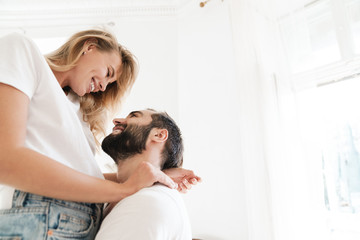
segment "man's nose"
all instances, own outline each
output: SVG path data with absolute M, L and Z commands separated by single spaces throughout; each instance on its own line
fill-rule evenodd
M 126 124 L 126 120 L 123 118 L 115 118 L 114 120 L 113 118 L 113 123 L 114 125 L 121 124 Z

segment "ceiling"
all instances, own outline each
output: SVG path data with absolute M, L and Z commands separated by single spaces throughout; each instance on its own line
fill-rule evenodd
M 0 26 L 6 26 L 7 23 L 23 21 L 25 25 L 27 21 L 32 21 L 38 19 L 48 20 L 57 19 L 78 18 L 95 17 L 106 17 L 151 16 L 173 16 L 182 8 L 189 3 L 198 5 L 203 0 L 100 0 L 44 0 L 0 0 Z
M 128 20 L 151 19 L 166 18 L 171 20 L 177 17 L 180 11 L 190 5 L 198 7 L 201 0 L 100 0 L 6 0 L 0 0 L 0 34 L 12 31 L 17 31 L 30 33 L 34 33 L 34 35 L 49 34 L 47 29 L 51 29 L 54 35 L 56 35 L 54 29 L 62 30 L 59 28 L 69 29 L 69 31 L 73 28 L 86 28 L 94 26 L 108 26 L 112 27 L 116 25 L 116 21 L 121 19 L 122 24 L 127 18 Z
M 0 11 L 11 11 L 9 10 L 18 11 L 25 10 L 58 9 L 83 8 L 97 8 L 130 7 L 159 7 L 168 6 L 177 7 L 191 0 L 100 0 L 102 1 L 96 0 L 38 0 L 0 0 Z

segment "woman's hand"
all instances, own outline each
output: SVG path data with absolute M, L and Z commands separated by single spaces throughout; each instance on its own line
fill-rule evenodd
M 162 171 L 151 164 L 147 162 L 144 161 L 139 164 L 135 170 L 131 175 L 124 183 L 124 184 L 129 190 L 129 195 L 130 195 L 138 191 L 143 188 L 151 186 L 155 183 L 158 182 L 163 184 L 169 187 L 174 189 L 177 188 L 177 184 L 168 176 Z
M 181 168 L 170 168 L 172 169 L 168 169 L 164 170 L 164 173 L 172 179 L 178 186 L 177 190 L 180 192 L 185 193 L 189 190 L 191 189 L 192 185 L 196 185 L 198 182 L 202 182 L 200 177 L 195 175 L 193 171 Z

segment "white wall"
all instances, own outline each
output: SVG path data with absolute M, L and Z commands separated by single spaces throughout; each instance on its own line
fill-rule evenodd
M 232 36 L 228 5 L 225 1 L 211 1 L 203 8 L 199 8 L 197 4 L 187 6 L 179 17 L 179 84 L 180 124 L 182 129 L 185 143 L 185 155 L 184 164 L 186 168 L 194 169 L 205 180 L 184 196 L 189 212 L 195 237 L 208 240 L 214 239 L 247 239 L 247 216 L 245 204 L 242 162 L 238 154 L 239 146 L 238 106 L 236 101 L 237 89 L 234 74 L 234 62 Z
M 178 75 L 177 36 L 177 26 L 176 17 L 172 18 L 158 19 L 148 19 L 128 21 L 120 19 L 116 21 L 116 25 L 113 29 L 118 36 L 118 40 L 134 53 L 138 60 L 140 68 L 139 74 L 134 86 L 124 105 L 123 112 L 126 114 L 135 109 L 150 107 L 160 110 L 167 110 L 176 120 L 178 116 L 178 94 L 177 89 Z
M 184 167 L 192 169 L 205 180 L 184 196 L 192 225 L 194 237 L 208 240 L 223 239 L 247 239 L 247 217 L 245 203 L 241 161 L 237 154 L 239 144 L 238 139 L 239 131 L 236 98 L 236 81 L 234 76 L 232 36 L 228 5 L 219 1 L 207 4 L 206 8 L 199 8 L 197 4 L 191 3 L 180 9 L 178 19 L 170 18 L 149 18 L 133 20 L 122 19 L 116 20 L 114 30 L 117 34 L 119 41 L 129 48 L 138 57 L 140 64 L 140 74 L 131 93 L 125 102 L 121 116 L 132 110 L 150 107 L 169 112 L 177 121 L 182 130 L 185 144 L 185 154 Z M 102 158 L 109 159 L 103 154 Z
M 139 75 L 130 93 L 124 102 L 121 110 L 116 117 L 125 117 L 130 112 L 134 110 L 139 110 L 147 108 L 152 108 L 161 111 L 166 111 L 176 120 L 178 120 L 178 92 L 177 87 L 178 83 L 178 79 L 177 22 L 175 17 L 157 18 L 149 17 L 151 18 L 131 19 L 120 19 L 114 20 L 115 25 L 112 29 L 116 34 L 120 43 L 127 47 L 137 57 L 139 64 Z M 100 162 L 112 163 L 113 162 L 106 154 L 100 153 L 98 157 Z M 103 171 L 109 171 L 105 167 Z M 111 122 L 109 128 L 113 125 Z
M 239 131 L 236 98 L 236 81 L 234 76 L 232 36 L 228 5 L 219 1 L 209 2 L 206 8 L 199 8 L 198 4 L 190 3 L 182 8 L 177 19 L 169 18 L 122 19 L 116 20 L 114 30 L 117 34 L 119 41 L 129 48 L 138 57 L 140 64 L 140 74 L 131 93 L 125 102 L 120 116 L 132 110 L 150 107 L 168 111 L 177 121 L 182 130 L 185 144 L 185 154 L 184 167 L 192 169 L 205 180 L 184 196 L 192 225 L 194 237 L 208 240 L 223 239 L 247 239 L 247 217 L 245 203 L 243 182 L 242 163 L 237 154 L 239 144 L 238 139 Z M 107 157 L 101 156 L 109 161 Z

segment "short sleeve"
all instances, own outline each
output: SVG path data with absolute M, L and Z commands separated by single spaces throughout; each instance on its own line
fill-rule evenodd
M 24 93 L 31 99 L 36 89 L 38 82 L 38 74 L 42 74 L 39 68 L 44 65 L 44 59 L 39 50 L 35 45 L 34 42 L 22 35 L 17 33 L 13 33 L 4 37 L 0 38 L 0 82 L 16 88 Z

